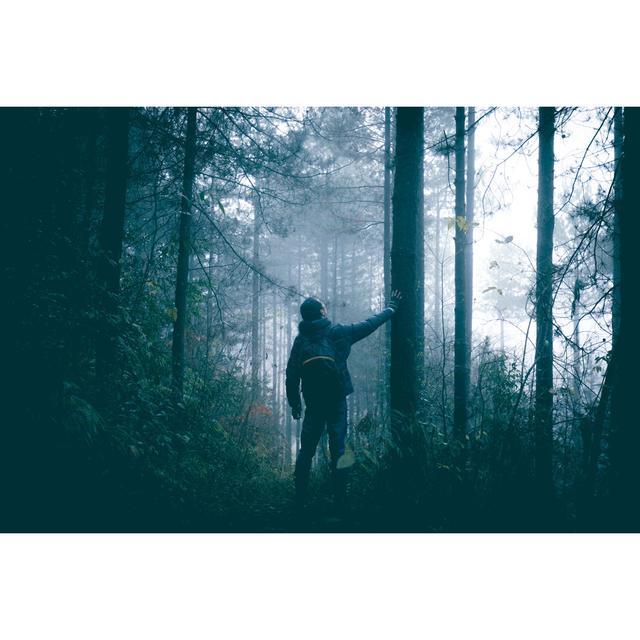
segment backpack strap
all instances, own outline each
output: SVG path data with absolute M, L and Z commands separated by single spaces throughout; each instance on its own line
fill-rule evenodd
M 327 356 L 315 356 L 306 360 L 302 363 L 303 366 L 307 364 L 312 361 L 320 359 L 324 359 L 332 361 L 336 361 L 333 357 Z

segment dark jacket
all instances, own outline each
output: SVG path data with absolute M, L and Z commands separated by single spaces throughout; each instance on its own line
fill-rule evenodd
M 350 374 L 347 367 L 347 361 L 352 345 L 366 337 L 391 318 L 394 313 L 393 309 L 387 308 L 379 313 L 361 322 L 345 325 L 338 324 L 333 325 L 329 319 L 323 318 L 311 321 L 302 321 L 299 325 L 299 334 L 294 341 L 286 370 L 286 388 L 289 405 L 294 409 L 301 408 L 300 391 L 300 383 L 302 372 L 302 364 L 300 355 L 300 335 L 309 336 L 322 332 L 327 332 L 334 345 L 336 356 L 336 363 L 342 379 L 344 397 L 354 392 Z

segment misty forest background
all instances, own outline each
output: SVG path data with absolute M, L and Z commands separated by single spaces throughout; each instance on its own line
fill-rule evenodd
M 301 526 L 292 513 L 292 471 L 301 431 L 286 405 L 284 372 L 303 297 L 315 295 L 325 302 L 333 322 L 358 322 L 383 307 L 392 287 L 403 292 L 403 304 L 393 321 L 355 347 L 349 361 L 356 391 L 349 399 L 350 516 L 341 522 L 331 518 L 328 450 L 323 441 L 314 463 L 308 531 L 638 531 L 639 437 L 633 390 L 637 337 L 630 331 L 632 296 L 631 256 L 640 206 L 640 113 L 637 108 L 188 108 L 0 108 L 4 365 L 0 524 L 2 531 L 292 531 Z

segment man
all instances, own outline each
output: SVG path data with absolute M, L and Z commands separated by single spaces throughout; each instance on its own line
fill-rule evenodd
M 300 381 L 306 408 L 301 434 L 301 446 L 296 460 L 295 471 L 296 502 L 300 507 L 305 502 L 312 460 L 325 426 L 328 433 L 335 496 L 337 505 L 344 508 L 346 497 L 346 476 L 348 469 L 337 469 L 338 459 L 344 454 L 347 429 L 347 406 L 346 397 L 354 391 L 347 365 L 347 361 L 352 345 L 368 336 L 393 316 L 402 296 L 395 290 L 386 309 L 362 322 L 346 325 L 334 324 L 328 319 L 325 306 L 316 298 L 307 298 L 300 307 L 302 319 L 299 325 L 299 333 L 293 344 L 286 371 L 286 385 L 287 397 L 294 419 L 298 420 L 301 416 Z

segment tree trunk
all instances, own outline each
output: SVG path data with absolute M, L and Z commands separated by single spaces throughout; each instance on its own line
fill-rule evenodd
M 331 301 L 332 307 L 332 316 L 334 324 L 338 322 L 338 245 L 338 235 L 336 234 L 334 238 L 333 247 L 333 265 L 332 299 Z
M 302 291 L 302 249 L 300 246 L 298 253 L 297 278 L 297 290 L 300 295 Z M 301 420 L 296 420 L 296 424 L 295 429 L 296 455 L 299 450 L 301 442 Z
M 104 210 L 99 237 L 100 252 L 98 272 L 100 282 L 104 290 L 104 314 L 102 320 L 101 334 L 98 339 L 96 356 L 98 375 L 103 381 L 112 372 L 116 359 L 117 337 L 115 323 L 115 316 L 118 307 L 120 291 L 121 261 L 124 233 L 127 179 L 129 116 L 129 108 L 111 108 L 107 110 L 108 126 L 108 152 Z
M 391 345 L 390 397 L 391 403 L 393 436 L 401 453 L 405 453 L 410 444 L 405 421 L 411 421 L 416 414 L 418 394 L 417 359 L 418 335 L 418 271 L 416 249 L 416 240 L 421 201 L 420 192 L 423 163 L 424 109 L 420 107 L 401 107 L 397 109 L 396 124 L 395 167 L 393 202 L 393 228 L 391 261 L 392 289 L 401 291 L 403 297 L 402 304 L 392 322 Z
M 287 448 L 285 452 L 285 465 L 286 469 L 290 468 L 292 461 L 292 415 L 285 398 L 284 409 L 286 417 L 285 421 L 286 439 Z M 287 311 L 285 316 L 286 326 L 285 338 L 286 342 L 286 347 L 283 351 L 283 372 L 286 365 L 286 356 L 290 350 L 292 345 L 292 325 L 293 305 L 292 300 L 286 297 L 286 305 Z M 288 273 L 287 282 L 291 283 L 291 262 L 288 265 Z
M 467 240 L 465 254 L 466 281 L 465 300 L 465 317 L 466 333 L 470 351 L 473 343 L 472 336 L 473 290 L 473 251 L 474 217 L 475 175 L 475 107 L 469 107 L 467 121 L 468 130 L 467 137 L 467 170 L 466 193 L 466 220 L 467 228 L 466 232 Z
M 420 163 L 418 194 L 419 199 L 418 206 L 418 212 L 416 222 L 416 277 L 417 283 L 416 320 L 416 343 L 417 367 L 416 371 L 418 387 L 418 404 L 417 409 L 421 410 L 419 399 L 421 390 L 424 386 L 424 349 L 425 287 L 425 254 L 424 245 L 425 241 L 424 230 L 424 161 Z M 422 149 L 422 159 L 425 153 Z
M 580 301 L 582 285 L 578 274 L 575 278 L 573 292 L 573 299 L 571 311 L 571 318 L 573 323 L 572 344 L 572 366 L 573 374 L 572 391 L 576 405 L 576 410 L 579 418 L 582 407 L 582 391 L 581 386 L 582 372 L 580 322 L 580 315 L 581 305 Z
M 214 266 L 215 262 L 214 257 L 215 242 L 212 240 L 210 243 L 209 257 L 208 262 L 208 291 L 206 309 L 207 314 L 206 319 L 207 332 L 206 335 L 206 370 L 208 373 L 209 369 L 213 336 L 214 303 L 215 297 L 213 287 L 213 283 L 215 271 Z
M 613 235 L 613 281 L 612 304 L 612 348 L 615 348 L 618 339 L 620 326 L 620 306 L 621 302 L 620 273 L 620 211 L 623 199 L 622 184 L 622 166 L 621 162 L 623 139 L 623 112 L 621 107 L 615 107 L 614 112 L 614 198 Z
M 189 257 L 191 249 L 191 213 L 195 171 L 196 131 L 196 107 L 190 107 L 187 111 L 185 150 L 179 234 L 178 264 L 177 269 L 175 299 L 175 318 L 173 331 L 172 354 L 172 388 L 174 401 L 178 402 L 182 400 L 184 385 L 185 357 L 185 338 L 187 319 L 187 296 L 189 269 Z
M 259 331 L 260 315 L 260 301 L 259 297 L 260 291 L 260 276 L 255 269 L 252 272 L 252 304 L 251 363 L 251 402 L 255 403 L 259 395 L 260 347 Z M 252 260 L 253 264 L 256 269 L 259 260 L 260 250 L 259 235 L 260 237 L 260 220 L 257 201 L 254 205 L 253 238 L 253 247 Z
M 436 194 L 436 209 L 435 232 L 435 243 L 434 280 L 435 282 L 434 287 L 435 291 L 434 296 L 434 332 L 437 340 L 436 344 L 443 339 L 442 330 L 442 285 L 441 278 L 442 274 L 441 237 L 441 219 L 440 194 L 438 190 Z
M 323 304 L 327 304 L 329 275 L 328 270 L 328 242 L 323 233 L 320 242 L 320 298 Z
M 640 467 L 638 460 L 640 449 L 640 430 L 638 426 L 636 401 L 637 393 L 637 364 L 639 359 L 634 300 L 637 284 L 632 263 L 639 233 L 638 222 L 640 215 L 640 107 L 625 107 L 624 112 L 624 133 L 622 167 L 622 187 L 623 195 L 619 212 L 619 269 L 620 287 L 619 310 L 619 333 L 616 343 L 617 369 L 612 397 L 612 464 L 613 468 L 612 493 L 617 518 L 615 526 L 618 531 L 640 531 L 640 515 L 637 505 L 640 488 Z
M 555 111 L 553 107 L 540 107 L 539 112 L 539 165 L 538 188 L 536 280 L 536 379 L 535 402 L 535 475 L 539 498 L 544 502 L 553 495 L 552 465 L 553 433 L 553 314 L 552 303 L 553 269 L 552 257 L 554 224 L 553 196 L 554 184 L 554 119 Z
M 383 267 L 384 299 L 385 303 L 389 302 L 391 289 L 391 162 L 391 122 L 392 116 L 390 107 L 385 107 L 384 146 L 384 176 L 383 199 Z M 382 355 L 383 365 L 383 372 L 380 414 L 382 418 L 386 418 L 389 404 L 389 383 L 391 336 L 391 324 L 387 323 L 383 328 L 384 344 Z
M 279 378 L 278 363 L 278 351 L 277 328 L 277 294 L 274 286 L 272 289 L 272 362 L 272 408 L 274 424 L 277 425 L 278 432 L 281 433 L 281 427 L 279 422 L 278 401 L 278 382 Z
M 385 107 L 385 113 L 384 146 L 384 182 L 383 205 L 384 209 L 383 238 L 383 255 L 384 289 L 385 301 L 389 300 L 391 288 L 391 178 L 391 108 Z M 390 325 L 387 330 L 388 340 L 390 340 Z
M 454 377 L 454 413 L 453 434 L 459 446 L 464 447 L 467 429 L 470 368 L 469 345 L 467 333 L 467 276 L 466 261 L 467 241 L 465 211 L 465 157 L 464 153 L 465 119 L 465 107 L 456 107 L 455 163 L 456 167 L 455 182 L 455 297 Z
M 86 121 L 87 133 L 87 137 L 84 155 L 85 159 L 84 198 L 83 216 L 80 222 L 81 228 L 82 246 L 85 253 L 89 253 L 91 229 L 97 197 L 96 185 L 98 149 L 99 117 L 100 108 L 89 108 L 84 111 Z

